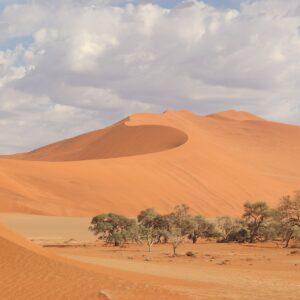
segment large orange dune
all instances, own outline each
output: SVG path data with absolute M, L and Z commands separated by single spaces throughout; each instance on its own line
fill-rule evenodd
M 20 212 L 53 215 L 72 216 L 90 216 L 98 213 L 111 211 L 128 215 L 135 215 L 138 211 L 147 207 L 154 207 L 161 212 L 167 212 L 179 203 L 186 203 L 196 212 L 209 216 L 241 214 L 244 201 L 266 200 L 272 206 L 276 205 L 280 197 L 300 189 L 300 127 L 267 121 L 245 112 L 229 111 L 206 116 L 200 116 L 188 111 L 178 111 L 159 114 L 136 114 L 105 129 L 96 131 L 50 145 L 31 152 L 0 158 L 0 211 L 5 212 Z

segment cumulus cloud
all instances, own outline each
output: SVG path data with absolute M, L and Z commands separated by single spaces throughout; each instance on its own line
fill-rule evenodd
M 167 1 L 77 0 L 49 1 L 44 0 L 30 1 L 14 1 L 4 2 L 0 15 L 0 128 L 3 133 L 0 138 L 0 152 L 6 152 L 26 150 L 62 138 L 101 127 L 134 112 L 145 111 L 161 111 L 167 109 L 190 109 L 201 114 L 233 108 L 250 111 L 271 119 L 293 123 L 300 123 L 300 62 L 298 58 L 300 49 L 300 5 L 298 0 L 283 1 L 279 0 L 242 0 L 239 9 L 212 6 L 213 1 L 202 1 L 192 0 L 178 1 L 171 8 Z

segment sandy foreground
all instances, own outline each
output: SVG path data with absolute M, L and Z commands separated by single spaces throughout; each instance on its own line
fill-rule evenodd
M 6 300 L 25 299 L 23 300 L 40 299 L 58 300 L 67 299 L 122 299 L 126 300 L 135 299 L 189 299 L 188 295 L 175 291 L 171 291 L 169 287 L 164 288 L 158 284 L 150 284 L 147 277 L 140 279 L 135 273 L 123 272 L 113 268 L 100 267 L 77 262 L 57 255 L 25 239 L 18 234 L 4 226 L 0 224 L 0 299 Z
M 5 275 L 0 284 L 0 299 L 41 299 L 36 293 L 32 293 L 31 289 L 33 284 L 42 293 L 50 288 L 49 295 L 43 299 L 58 299 L 94 299 L 95 293 L 100 297 L 98 292 L 103 290 L 114 299 L 156 299 L 292 299 L 298 300 L 300 295 L 300 255 L 290 253 L 295 249 L 283 249 L 275 243 L 258 244 L 254 245 L 218 244 L 211 242 L 201 241 L 195 245 L 188 242 L 178 249 L 179 256 L 175 258 L 171 256 L 171 245 L 154 246 L 152 253 L 148 253 L 146 246 L 130 245 L 123 248 L 107 247 L 101 242 L 95 242 L 95 238 L 85 229 L 89 222 L 89 218 L 69 218 L 0 214 L 0 222 L 9 225 L 37 243 L 47 245 L 41 250 L 36 245 L 19 249 L 20 243 L 13 238 L 13 245 L 1 239 L 1 258 L 6 260 L 1 265 L 1 278 Z M 9 266 L 7 257 L 18 245 L 18 257 L 13 269 Z M 192 258 L 185 256 L 186 251 L 192 251 L 196 253 L 196 257 Z M 18 298 L 4 297 L 8 285 L 10 294 Z M 55 222 L 59 221 L 61 230 L 58 237 Z M 26 278 L 20 279 L 19 269 Z M 45 278 L 50 285 L 43 286 Z M 62 280 L 61 275 L 68 281 Z M 47 270 L 47 275 L 42 274 Z
M 143 275 L 152 275 L 157 277 L 163 285 L 167 285 L 172 291 L 179 291 L 196 299 L 299 299 L 300 293 L 300 255 L 290 255 L 291 249 L 287 250 L 277 249 L 275 244 L 263 245 L 257 245 L 253 247 L 237 245 L 224 245 L 200 242 L 196 245 L 186 244 L 178 249 L 180 256 L 175 258 L 170 255 L 171 251 L 170 246 L 157 246 L 150 255 L 145 247 L 130 246 L 125 249 L 116 249 L 101 245 L 94 247 L 62 248 L 52 248 L 54 252 L 70 258 L 100 266 L 110 267 Z M 189 258 L 184 255 L 187 250 L 197 252 L 197 258 Z

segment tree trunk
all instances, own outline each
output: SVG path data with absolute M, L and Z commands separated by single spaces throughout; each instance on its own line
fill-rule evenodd
M 257 229 L 255 229 L 251 232 L 250 233 L 250 237 L 249 241 L 250 243 L 254 243 L 255 239 L 257 235 Z
M 286 244 L 285 244 L 284 248 L 287 248 L 289 245 L 289 243 L 292 237 L 293 233 L 293 231 L 291 231 L 287 236 L 286 240 Z
M 148 241 L 148 252 L 151 252 L 152 247 L 153 243 L 149 243 Z
M 194 245 L 195 243 L 196 245 L 197 240 L 197 236 L 195 235 L 194 234 L 192 240 Z
M 176 256 L 176 249 L 177 247 L 173 245 L 173 256 Z

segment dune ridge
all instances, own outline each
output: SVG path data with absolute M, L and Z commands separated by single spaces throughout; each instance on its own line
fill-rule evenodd
M 264 119 L 260 117 L 250 113 L 246 112 L 239 111 L 233 110 L 230 110 L 222 112 L 207 115 L 207 117 L 216 118 L 226 119 L 230 120 L 239 121 L 264 121 Z
M 70 161 L 113 158 L 140 155 L 164 151 L 178 147 L 183 144 L 188 140 L 188 136 L 180 130 L 169 126 L 153 125 L 149 125 L 127 126 L 126 119 L 110 127 L 88 133 L 52 144 L 27 153 L 19 154 L 13 157 L 20 159 L 40 161 Z
M 187 203 L 194 212 L 208 216 L 229 215 L 239 215 L 242 211 L 243 203 L 247 201 L 265 200 L 272 206 L 276 205 L 280 197 L 300 189 L 300 127 L 267 121 L 243 112 L 230 111 L 208 116 L 200 116 L 188 111 L 170 111 L 160 114 L 136 114 L 101 131 L 90 133 L 37 150 L 35 160 L 32 153 L 0 158 L 0 193 L 1 197 L 0 210 L 4 212 L 18 212 L 64 216 L 91 216 L 98 213 L 111 211 L 133 216 L 146 207 L 154 207 L 162 213 L 170 211 L 178 203 Z M 137 128 L 139 139 L 132 138 L 127 147 L 127 140 L 123 139 L 123 132 Z M 111 136 L 107 148 L 97 147 L 81 151 L 85 147 L 96 144 L 103 145 L 102 136 Z M 92 158 L 97 153 L 103 155 L 100 159 L 87 159 L 87 152 Z M 145 127 L 150 128 L 149 135 L 144 133 Z M 151 145 L 156 138 L 155 146 L 148 146 L 148 141 Z M 126 157 L 123 148 L 128 150 Z M 151 149 L 150 153 L 146 153 L 146 149 Z M 61 160 L 66 155 L 65 161 Z

